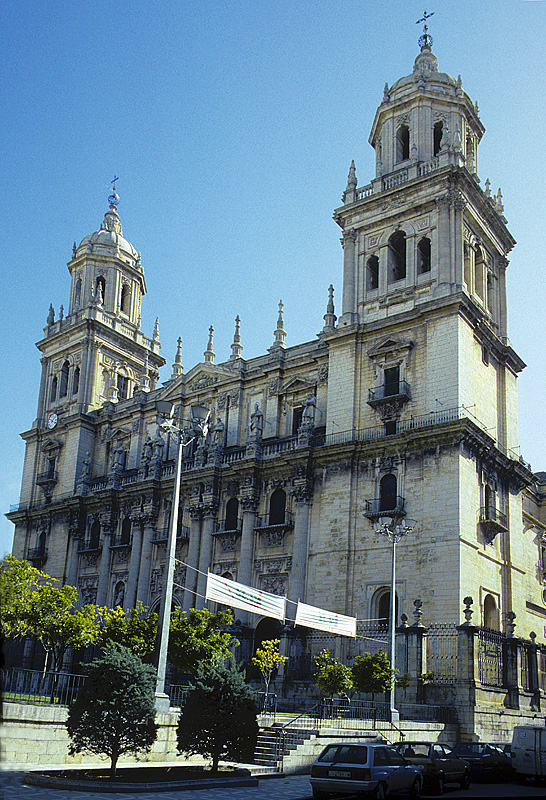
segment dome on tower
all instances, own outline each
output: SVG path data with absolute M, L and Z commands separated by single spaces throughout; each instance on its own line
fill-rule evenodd
M 459 94 L 461 90 L 461 82 L 448 74 L 439 71 L 437 58 L 432 52 L 428 44 L 422 46 L 420 52 L 415 60 L 412 74 L 401 78 L 395 82 L 388 92 L 390 100 L 397 100 L 417 86 L 426 85 L 427 90 L 444 94 Z
M 123 236 L 122 227 L 115 203 L 111 202 L 109 209 L 106 213 L 100 229 L 83 238 L 76 250 L 77 255 L 97 246 L 101 247 L 104 246 L 118 249 L 127 254 L 136 260 L 138 258 L 138 254 L 134 247 Z

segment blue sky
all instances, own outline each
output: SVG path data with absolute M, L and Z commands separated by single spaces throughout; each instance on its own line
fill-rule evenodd
M 3 99 L 0 109 L 2 191 L 0 205 L 4 222 L 1 306 L 2 367 L 0 507 L 4 511 L 18 501 L 24 448 L 20 435 L 35 419 L 40 375 L 39 353 L 33 344 L 40 339 L 50 303 L 67 307 L 72 243 L 98 228 L 107 207 L 108 183 L 116 173 L 124 234 L 141 253 L 149 291 L 143 302 L 143 330 L 150 335 L 157 315 L 168 379 L 180 335 L 185 369 L 202 360 L 211 323 L 217 362 L 229 358 L 235 315 L 240 314 L 244 358 L 258 355 L 273 343 L 279 298 L 284 301 L 288 345 L 311 339 L 322 326 L 330 281 L 341 297 L 342 253 L 332 211 L 339 205 L 351 159 L 355 158 L 359 186 L 370 182 L 375 162 L 367 137 L 385 85 L 411 72 L 421 28 L 415 24 L 425 11 L 422 3 L 360 0 L 270 0 L 194 1 L 97 0 L 86 3 L 20 0 L 3 4 L 0 14 L 0 41 Z M 478 104 L 486 131 L 479 153 L 479 177 L 502 189 L 509 226 L 517 241 L 508 272 L 510 340 L 528 366 L 520 378 L 520 451 L 536 470 L 546 469 L 546 396 L 544 376 L 545 268 L 544 115 L 546 3 L 541 0 L 436 0 L 429 24 L 441 70 L 463 78 L 463 87 Z M 4 517 L 0 522 L 0 555 L 11 546 L 12 526 Z

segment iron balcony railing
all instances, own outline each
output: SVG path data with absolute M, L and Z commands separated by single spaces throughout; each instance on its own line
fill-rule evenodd
M 87 539 L 79 542 L 78 547 L 78 552 L 98 552 L 102 550 L 102 544 L 99 540 L 95 540 Z
M 118 535 L 120 536 L 113 537 L 110 542 L 110 548 L 130 547 L 132 544 L 132 535 L 129 536 L 125 535 Z
M 492 506 L 484 506 L 480 508 L 480 523 L 494 523 L 506 529 L 507 529 L 507 516 L 494 507 Z
M 411 399 L 410 385 L 404 380 L 400 380 L 394 383 L 384 384 L 380 386 L 371 388 L 369 390 L 368 402 L 372 403 L 395 398 L 404 398 L 408 400 Z
M 46 562 L 48 553 L 47 548 L 43 547 L 38 547 L 36 548 L 32 548 L 28 550 L 27 559 L 33 562 Z
M 52 471 L 48 470 L 37 476 L 36 483 L 39 485 L 44 484 L 49 482 L 54 483 L 58 483 L 58 473 L 56 470 Z
M 242 519 L 225 519 L 216 521 L 214 533 L 237 532 L 241 532 L 242 528 Z
M 398 496 L 385 496 L 382 497 L 366 500 L 365 516 L 370 517 L 375 517 L 397 515 L 405 515 L 405 498 Z
M 255 529 L 273 527 L 293 527 L 293 514 L 286 511 L 284 513 L 268 514 L 257 516 L 256 520 Z
M 152 537 L 152 543 L 156 544 L 167 541 L 169 536 L 170 529 L 171 528 L 168 526 L 155 530 Z M 190 530 L 189 526 L 179 525 L 177 532 L 177 540 L 182 540 L 189 539 L 190 534 Z

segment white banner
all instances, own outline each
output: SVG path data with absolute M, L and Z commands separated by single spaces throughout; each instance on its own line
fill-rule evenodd
M 284 621 L 286 608 L 286 598 L 262 591 L 213 574 L 208 572 L 207 579 L 206 598 L 220 603 L 249 611 L 253 613 L 270 617 Z
M 298 602 L 295 624 L 324 631 L 346 636 L 356 637 L 356 618 L 342 615 Z

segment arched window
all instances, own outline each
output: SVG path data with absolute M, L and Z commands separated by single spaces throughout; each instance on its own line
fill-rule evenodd
M 118 400 L 126 400 L 129 395 L 129 380 L 126 374 L 122 372 L 117 374 L 117 378 Z
M 269 525 L 283 524 L 285 521 L 286 499 L 286 494 L 283 489 L 278 489 L 273 492 L 270 499 L 269 512 Z
M 125 283 L 124 283 L 121 290 L 120 311 L 128 315 L 130 308 L 130 285 Z
M 465 242 L 464 247 L 464 259 L 463 278 L 467 288 L 470 288 L 471 272 L 471 268 L 470 249 L 468 243 Z
M 373 290 L 378 288 L 379 282 L 379 260 L 377 256 L 373 255 L 368 260 L 366 266 L 366 286 L 367 290 Z
M 443 133 L 443 121 L 439 121 L 434 124 L 433 143 L 433 150 L 434 156 L 438 155 L 441 149 L 441 145 Z
M 70 366 L 68 361 L 65 361 L 62 367 L 61 372 L 60 380 L 59 397 L 65 397 L 67 394 L 68 388 L 69 372 Z
M 402 231 L 396 231 L 390 238 L 388 244 L 388 282 L 390 283 L 406 278 L 406 234 Z
M 376 611 L 374 612 L 377 618 L 377 624 L 381 626 L 388 626 L 390 619 L 390 599 L 391 597 L 390 590 L 387 589 L 380 594 L 377 601 Z M 395 594 L 395 624 L 398 618 L 398 598 Z
M 115 607 L 119 606 L 122 607 L 124 602 L 125 590 L 125 583 L 122 581 L 118 581 L 115 587 L 114 591 L 113 606 Z
M 406 125 L 402 125 L 397 129 L 396 136 L 396 159 L 397 163 L 409 159 L 409 153 L 410 149 L 409 142 L 409 127 Z
M 52 380 L 51 385 L 50 398 L 50 402 L 54 402 L 56 400 L 57 392 L 57 377 L 55 376 Z
M 483 621 L 484 627 L 492 629 L 498 629 L 498 613 L 495 599 L 491 594 L 487 594 L 484 599 L 483 608 Z
M 132 525 L 130 517 L 124 517 L 122 524 L 121 535 L 120 540 L 121 544 L 130 544 L 131 538 L 131 533 Z
M 99 276 L 96 280 L 95 289 L 95 298 L 97 302 L 101 304 L 104 303 L 105 298 L 106 284 L 105 278 L 103 276 Z
M 72 384 L 72 394 L 75 395 L 78 393 L 79 387 L 80 370 L 78 366 L 74 370 Z
M 91 527 L 89 541 L 89 545 L 90 549 L 98 549 L 100 542 L 100 520 L 95 520 Z
M 237 530 L 238 524 L 238 511 L 239 505 L 237 497 L 232 497 L 227 501 L 226 508 L 225 529 L 230 531 Z
M 430 272 L 431 268 L 431 242 L 429 238 L 423 237 L 419 242 L 417 248 L 417 271 L 418 275 Z
M 391 511 L 397 508 L 397 477 L 393 474 L 387 474 L 380 480 L 380 511 Z
M 475 275 L 474 280 L 474 286 L 476 294 L 483 300 L 484 298 L 484 268 L 485 266 L 483 253 L 482 249 L 478 247 L 475 254 L 475 267 L 474 271 Z
M 76 310 L 80 307 L 81 297 L 81 291 L 82 283 L 81 278 L 78 278 L 75 284 L 74 295 L 74 309 Z
M 490 486 L 486 484 L 484 491 L 484 497 L 485 505 L 488 517 L 489 518 L 494 518 L 489 516 L 491 511 L 495 510 L 495 504 L 494 493 Z

